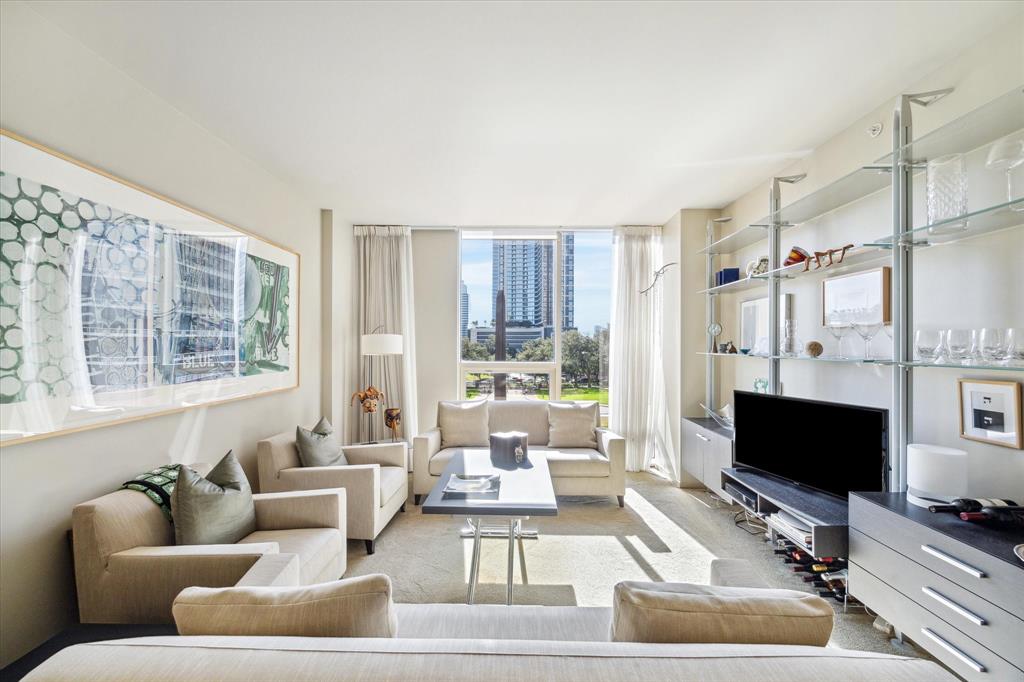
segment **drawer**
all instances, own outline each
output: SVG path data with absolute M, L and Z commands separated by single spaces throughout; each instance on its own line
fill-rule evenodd
M 850 496 L 849 527 L 885 545 L 969 591 L 990 602 L 999 604 L 1008 611 L 1024 619 L 1024 566 L 1016 566 L 891 512 L 856 496 Z
M 850 559 L 879 579 L 987 648 L 1001 656 L 1017 667 L 1024 669 L 1024 621 L 932 571 L 923 567 L 852 528 L 849 533 L 850 547 Z
M 1024 672 L 906 597 L 887 585 L 851 559 L 849 566 L 849 581 L 848 588 L 851 594 L 877 612 L 907 636 L 956 673 L 968 681 L 1005 682 L 1024 682 Z

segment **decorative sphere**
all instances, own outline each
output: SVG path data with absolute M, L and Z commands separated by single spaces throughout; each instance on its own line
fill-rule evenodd
M 823 352 L 823 346 L 820 342 L 816 341 L 811 341 L 806 344 L 805 350 L 807 354 L 811 357 L 819 357 Z

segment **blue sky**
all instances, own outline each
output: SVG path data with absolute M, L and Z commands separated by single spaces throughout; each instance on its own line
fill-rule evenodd
M 586 334 L 592 334 L 595 325 L 607 325 L 610 317 L 612 274 L 612 232 L 575 232 L 575 260 L 574 311 L 576 327 Z M 462 280 L 466 284 L 470 297 L 470 324 L 477 320 L 484 324 L 490 322 L 491 314 L 492 241 L 483 239 L 462 239 Z

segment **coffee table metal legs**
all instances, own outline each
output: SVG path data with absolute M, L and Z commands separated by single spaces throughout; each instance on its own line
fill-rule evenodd
M 476 587 L 478 583 L 482 540 L 482 519 L 478 517 L 467 519 L 473 528 L 473 546 L 468 589 L 468 604 L 474 604 Z M 506 605 L 512 605 L 513 599 L 515 548 L 518 541 L 521 545 L 522 535 L 521 519 L 511 518 L 508 521 L 508 557 L 506 595 Z
M 468 596 L 468 604 L 474 604 L 476 586 L 478 581 L 481 547 L 481 533 L 482 519 L 476 518 L 469 521 L 474 525 L 474 536 L 473 551 L 469 581 Z

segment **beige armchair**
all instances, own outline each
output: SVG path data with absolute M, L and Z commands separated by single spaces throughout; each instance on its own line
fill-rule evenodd
M 235 544 L 201 545 L 175 545 L 173 525 L 146 495 L 132 490 L 120 490 L 78 505 L 72 511 L 73 551 L 80 617 L 82 623 L 172 623 L 172 602 L 179 592 L 189 586 L 222 587 L 238 585 L 257 586 L 288 586 L 312 584 L 338 579 L 346 570 L 345 490 L 324 490 L 316 492 L 254 495 L 257 530 Z
M 260 489 L 265 492 L 343 488 L 347 491 L 347 538 L 364 540 L 368 554 L 374 554 L 375 539 L 398 511 L 404 511 L 408 493 L 407 449 L 405 443 L 393 443 L 344 446 L 343 450 L 349 464 L 342 466 L 318 467 L 302 467 L 295 442 L 295 434 L 292 430 L 258 442 L 257 450 Z

